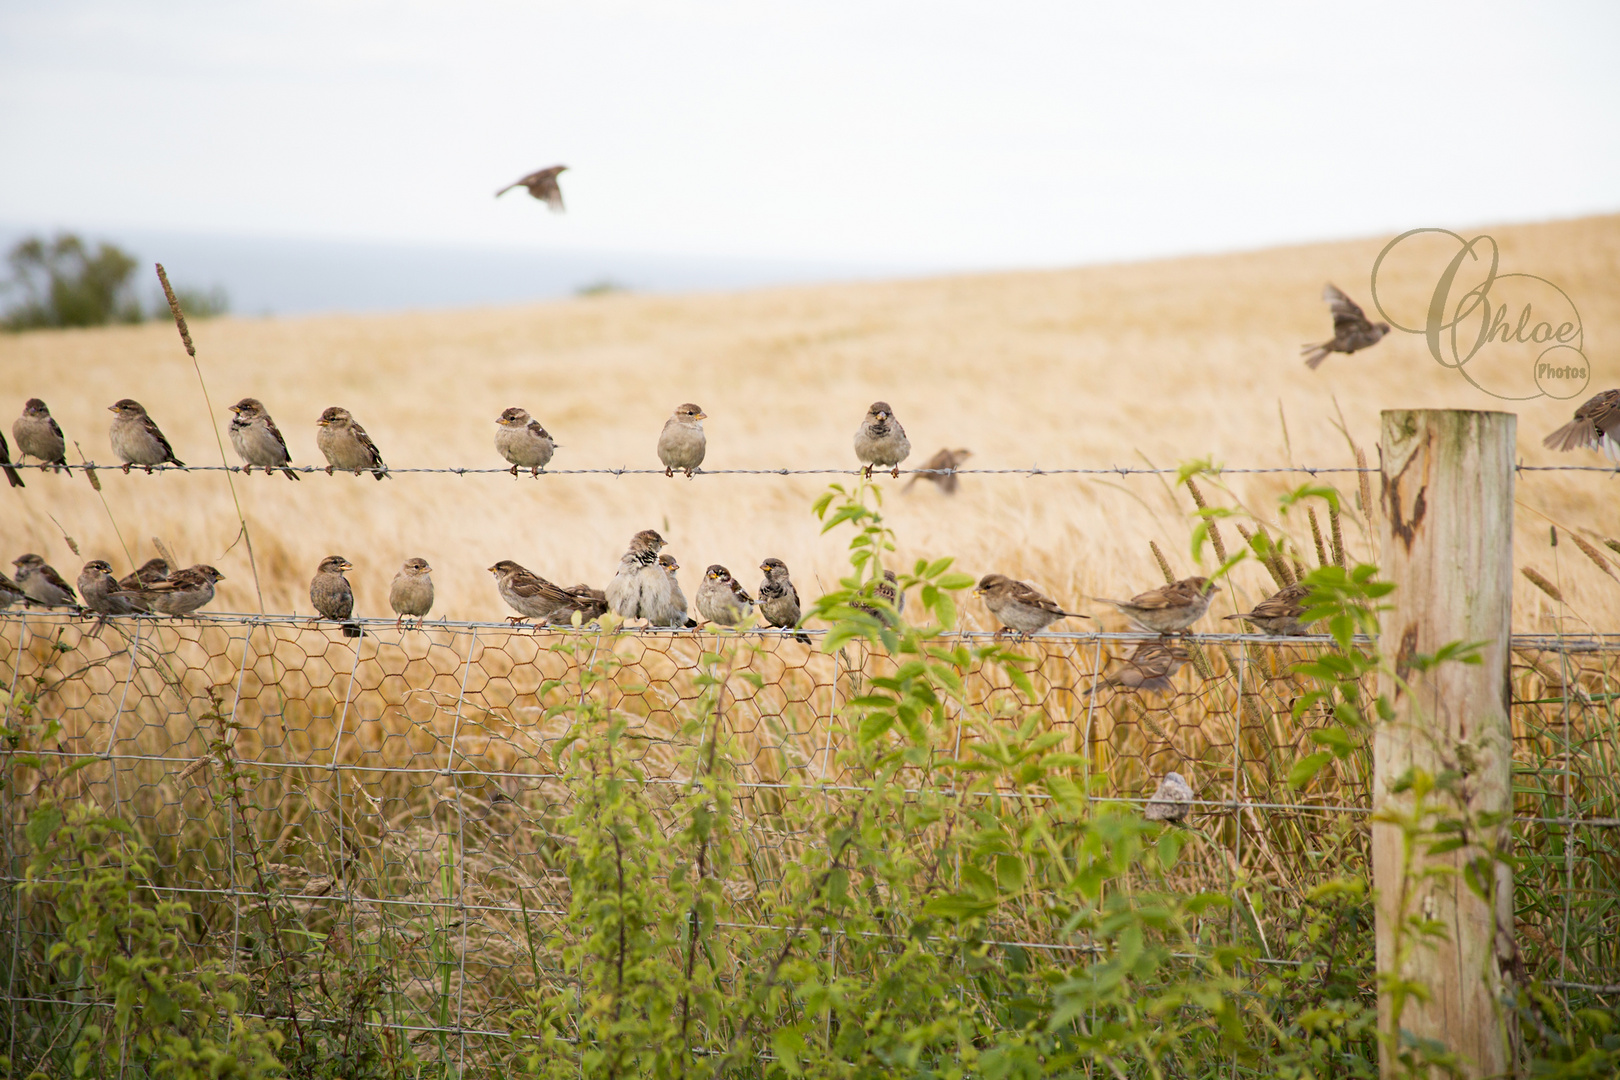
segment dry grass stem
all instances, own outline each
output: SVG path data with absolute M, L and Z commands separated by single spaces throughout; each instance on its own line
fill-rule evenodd
M 1524 577 L 1557 603 L 1562 604 L 1567 603 L 1560 589 L 1549 580 L 1533 568 L 1525 567 L 1521 571 Z
M 1167 584 L 1172 583 L 1176 580 L 1175 576 L 1166 558 L 1155 541 L 1150 540 L 1149 545 L 1156 560 L 1165 578 Z

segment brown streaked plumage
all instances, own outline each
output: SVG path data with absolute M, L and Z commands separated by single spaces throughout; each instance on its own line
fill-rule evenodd
M 1065 611 L 1053 600 L 1026 583 L 997 573 L 983 575 L 973 592 L 983 596 L 987 608 L 1003 625 L 1004 631 L 1009 630 L 1025 636 L 1042 630 L 1053 622 L 1063 618 L 1091 618 L 1087 616 Z
M 802 616 L 800 599 L 785 563 L 780 558 L 770 557 L 763 560 L 759 568 L 766 574 L 756 592 L 758 599 L 758 610 L 768 624 L 786 630 L 797 630 Z M 805 644 L 810 642 L 809 636 L 799 631 L 794 637 Z
M 1182 631 L 1198 620 L 1208 609 L 1212 589 L 1205 590 L 1209 580 L 1200 576 L 1192 576 L 1159 588 L 1140 593 L 1128 600 L 1114 600 L 1094 596 L 1095 601 L 1112 605 L 1137 626 L 1145 630 L 1165 634 Z
M 119 581 L 119 589 L 127 591 L 133 591 L 166 579 L 169 575 L 169 566 L 164 558 L 154 557 L 130 574 Z
M 699 612 L 706 620 L 724 626 L 735 626 L 747 620 L 754 608 L 754 600 L 735 579 L 724 565 L 712 564 L 706 569 L 703 581 L 696 595 L 696 605 Z
M 958 475 L 953 470 L 960 468 L 972 454 L 972 450 L 966 448 L 952 449 L 946 448 L 939 451 L 915 472 L 902 490 L 908 492 L 919 479 L 936 484 L 945 495 L 954 495 L 958 489 Z
M 191 614 L 213 600 L 216 594 L 215 583 L 225 576 L 214 567 L 204 564 L 197 564 L 172 573 L 166 578 L 133 591 L 136 596 L 145 602 L 153 611 L 175 617 Z
M 1302 624 L 1299 617 L 1305 609 L 1304 598 L 1311 592 L 1308 586 L 1296 583 L 1282 589 L 1255 605 L 1253 611 L 1226 616 L 1225 620 L 1241 620 L 1251 623 L 1265 633 L 1280 636 L 1297 636 L 1309 633 L 1309 624 Z
M 1370 323 L 1362 309 L 1337 287 L 1329 283 L 1324 288 L 1322 299 L 1330 305 L 1334 321 L 1334 337 L 1326 342 L 1304 345 L 1301 350 L 1308 368 L 1315 370 L 1332 352 L 1350 354 L 1376 344 L 1391 330 L 1389 324 L 1382 322 Z
M 312 604 L 319 613 L 326 618 L 343 622 L 343 633 L 346 638 L 360 638 L 363 633 L 358 624 L 348 621 L 353 614 L 354 606 L 354 595 L 350 584 L 344 575 L 346 571 L 353 569 L 354 565 L 341 555 L 329 555 L 319 564 L 317 572 L 311 582 L 310 595 Z
M 20 488 L 26 486 L 20 475 L 12 465 L 9 448 L 3 434 L 0 434 L 0 467 L 4 472 L 11 486 L 15 488 Z
M 518 187 L 526 188 L 532 197 L 547 204 L 550 210 L 555 213 L 563 212 L 565 208 L 559 182 L 560 174 L 569 168 L 565 165 L 555 165 L 529 174 L 496 192 L 497 198 Z
M 280 468 L 290 480 L 298 481 L 302 478 L 289 467 L 290 456 L 285 439 L 261 401 L 250 397 L 245 397 L 228 409 L 234 415 L 229 427 L 230 442 L 244 463 L 243 472 L 249 474 L 255 465 L 260 466 L 266 475 L 271 475 L 276 468 Z
M 556 445 L 550 434 L 522 407 L 508 407 L 497 419 L 498 428 L 495 439 L 496 448 L 511 465 L 512 476 L 517 477 L 519 468 L 530 468 L 532 476 L 536 476 L 551 461 Z
M 871 405 L 855 435 L 854 448 L 858 459 L 864 466 L 864 476 L 870 478 L 874 467 L 892 468 L 892 477 L 899 478 L 899 464 L 909 456 L 911 447 L 905 432 L 887 402 L 879 401 Z
M 1596 394 L 1576 409 L 1573 420 L 1550 434 L 1543 441 L 1543 446 L 1556 451 L 1566 451 L 1583 448 L 1597 450 L 1613 461 L 1620 462 L 1620 390 L 1610 389 Z
M 431 567 L 424 558 L 414 557 L 406 560 L 391 583 L 389 597 L 391 607 L 396 613 L 396 629 L 401 628 L 404 619 L 408 617 L 415 619 L 418 626 L 432 608 L 434 600 L 434 590 L 431 574 Z
M 605 595 L 613 612 L 626 619 L 645 619 L 650 622 L 670 605 L 670 577 L 658 563 L 658 553 L 665 545 L 665 541 L 656 531 L 648 529 L 635 534 L 626 553 L 622 556 L 617 571 L 605 589 Z
M 370 470 L 378 481 L 388 477 L 387 468 L 376 445 L 364 429 L 345 408 L 335 406 L 326 408 L 317 422 L 317 445 L 329 463 L 326 469 L 329 476 L 337 469 L 349 471 L 358 476 Z
M 1171 689 L 1171 678 L 1192 656 L 1179 645 L 1167 645 L 1155 640 L 1138 643 L 1118 671 L 1094 684 L 1084 696 L 1088 697 L 1108 687 L 1118 687 L 1128 691 L 1159 691 Z
M 520 614 L 515 617 L 508 617 L 508 621 L 515 625 L 529 619 L 543 622 L 561 607 L 572 603 L 572 598 L 567 591 L 512 560 L 500 560 L 488 569 L 496 578 L 498 591 L 505 602 Z
M 123 470 L 127 475 L 133 465 L 140 465 L 150 474 L 154 466 L 167 463 L 183 468 L 184 464 L 174 454 L 169 442 L 141 404 L 133 399 L 121 399 L 108 409 L 116 415 L 109 432 L 112 449 L 124 461 Z
M 45 401 L 31 397 L 25 404 L 23 414 L 14 422 L 12 431 L 18 445 L 19 459 L 32 456 L 45 464 L 56 466 L 52 471 L 63 470 L 72 475 L 65 458 L 65 438 L 60 427 L 51 415 Z
M 79 607 L 78 598 L 73 589 L 39 554 L 27 553 L 14 560 L 13 564 L 17 571 L 15 583 L 33 603 L 48 607 Z

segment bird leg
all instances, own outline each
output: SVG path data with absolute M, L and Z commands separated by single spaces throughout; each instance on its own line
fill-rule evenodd
M 510 470 L 511 474 L 516 479 L 518 475 L 518 467 L 515 463 Z
M 328 476 L 334 475 L 334 466 L 330 464 L 326 468 L 326 472 Z
M 665 471 L 666 478 L 673 478 L 673 466 L 666 466 L 666 473 Z
M 685 470 L 686 478 L 690 480 L 694 475 L 694 468 L 689 468 Z
M 242 472 L 244 476 L 251 475 L 251 464 L 247 464 L 242 467 Z M 268 475 L 269 471 L 267 467 L 266 472 Z
M 893 468 L 891 475 L 893 479 L 898 479 L 900 472 L 897 463 Z
M 400 614 L 396 619 L 396 631 L 401 630 L 404 616 Z
M 146 475 L 152 475 L 154 467 L 151 465 L 147 465 L 143 467 L 145 468 Z
M 513 616 L 507 617 L 507 621 L 514 627 L 527 623 L 529 617 L 523 616 Z
M 870 463 L 864 467 L 864 479 L 870 479 L 872 473 L 873 467 Z
M 531 470 L 531 475 L 533 478 L 537 478 L 541 470 L 539 466 L 534 466 Z M 516 474 L 514 468 L 514 476 Z

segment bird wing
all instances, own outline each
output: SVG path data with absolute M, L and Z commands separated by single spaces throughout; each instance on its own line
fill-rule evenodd
M 1620 427 L 1620 390 L 1606 390 L 1594 396 L 1576 410 L 1575 416 L 1576 420 L 1589 420 L 1598 431 L 1609 433 Z
M 65 591 L 70 598 L 77 599 L 74 591 L 55 569 L 47 565 L 37 571 L 50 584 Z
M 350 429 L 358 441 L 367 452 L 375 468 L 383 468 L 383 463 L 379 449 L 362 426 L 358 422 L 350 421 Z
M 754 601 L 744 589 L 739 582 L 732 578 L 729 582 L 730 589 L 733 596 L 738 600 L 749 605 L 753 605 Z
M 570 594 L 553 583 L 531 572 L 525 571 L 513 575 L 510 587 L 515 594 L 528 598 L 541 598 L 559 604 L 572 602 L 573 598 Z
M 1055 601 L 1036 590 L 1026 582 L 1013 581 L 1012 598 L 1024 605 L 1037 608 L 1043 611 L 1058 615 L 1066 614 Z
M 290 462 L 290 453 L 286 442 L 282 434 L 274 423 L 267 415 L 265 418 L 265 426 L 268 432 L 275 440 L 281 449 L 284 461 Z
M 1330 306 L 1334 320 L 1335 338 L 1342 340 L 1349 334 L 1372 329 L 1361 307 L 1335 286 L 1328 284 L 1324 289 L 1323 298 Z
M 145 429 L 161 446 L 164 452 L 166 460 L 178 465 L 183 464 L 176 458 L 169 442 L 155 423 L 149 416 L 142 416 L 141 421 Z

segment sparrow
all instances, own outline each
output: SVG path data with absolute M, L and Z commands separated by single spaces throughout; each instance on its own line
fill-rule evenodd
M 335 406 L 325 409 L 318 420 L 317 445 L 328 461 L 327 472 L 330 476 L 336 468 L 351 471 L 357 476 L 366 471 L 371 471 L 379 482 L 387 476 L 387 469 L 378 449 L 361 425 L 353 420 L 348 410 Z
M 1208 610 L 1211 592 L 1205 590 L 1207 579 L 1198 575 L 1179 580 L 1163 587 L 1138 594 L 1129 600 L 1116 600 L 1094 597 L 1097 602 L 1111 604 L 1139 628 L 1162 634 L 1168 634 L 1184 630 L 1198 620 Z
M 27 553 L 14 560 L 13 564 L 17 570 L 15 583 L 30 601 L 45 607 L 79 607 L 79 601 L 73 590 L 53 567 L 37 554 Z
M 4 472 L 9 482 L 11 487 L 25 487 L 25 483 L 17 471 L 12 465 L 9 448 L 3 435 L 0 433 L 0 467 Z
M 887 403 L 880 401 L 872 404 L 854 438 L 854 446 L 857 457 L 865 465 L 864 476 L 869 479 L 874 467 L 891 467 L 894 479 L 899 477 L 898 465 L 910 454 L 910 445 L 903 428 L 895 417 Z
M 606 587 L 605 595 L 612 611 L 626 619 L 642 618 L 650 621 L 670 606 L 670 578 L 658 563 L 658 552 L 666 543 L 655 530 L 641 530 L 632 538 L 629 549 L 621 558 L 616 574 Z
M 672 555 L 666 553 L 659 556 L 658 565 L 665 575 L 668 583 L 668 593 L 667 600 L 649 619 L 652 626 L 679 627 L 695 627 L 698 623 L 689 617 L 688 604 L 677 578 L 679 564 Z
M 487 569 L 496 577 L 498 590 L 503 600 L 520 614 L 516 617 L 508 617 L 508 621 L 515 625 L 529 619 L 544 621 L 560 607 L 570 603 L 570 596 L 565 590 L 511 560 L 502 560 Z
M 789 570 L 780 558 L 771 557 L 764 560 L 759 567 L 766 575 L 757 590 L 759 611 L 769 625 L 786 630 L 797 630 L 801 617 L 801 606 L 799 597 L 789 575 Z M 800 642 L 809 643 L 809 637 L 801 632 L 794 635 Z
M 1251 623 L 1265 633 L 1280 636 L 1297 636 L 1309 633 L 1309 624 L 1302 624 L 1299 617 L 1305 609 L 1303 601 L 1310 591 L 1309 587 L 1301 584 L 1295 584 L 1286 587 L 1257 604 L 1251 612 L 1225 616 L 1225 620 L 1243 620 Z
M 754 600 L 733 577 L 725 566 L 713 563 L 707 569 L 696 597 L 696 605 L 699 612 L 706 620 L 724 626 L 735 626 L 746 621 L 753 612 Z
M 1559 451 L 1588 448 L 1600 451 L 1611 460 L 1620 463 L 1620 390 L 1604 390 L 1590 398 L 1576 409 L 1573 420 L 1546 437 L 1543 442 L 1544 447 Z
M 198 564 L 181 570 L 132 592 L 134 596 L 145 602 L 153 611 L 175 617 L 189 615 L 212 601 L 215 596 L 215 583 L 225 576 L 214 567 L 204 564 Z M 126 596 L 132 594 L 121 589 L 115 596 Z
M 576 611 L 580 616 L 580 625 L 592 622 L 608 611 L 608 605 L 604 591 L 584 584 L 577 584 L 561 590 L 568 596 L 566 602 L 558 606 L 546 619 L 547 625 L 571 625 Z
M 118 582 L 119 588 L 125 591 L 133 591 L 166 579 L 170 575 L 167 561 L 160 557 L 156 557 L 149 560 L 138 569 Z
M 663 427 L 657 446 L 658 457 L 666 467 L 666 477 L 672 477 L 675 469 L 682 469 L 689 480 L 705 458 L 706 440 L 701 421 L 707 417 L 699 405 L 686 402 L 678 407 Z
M 558 180 L 560 174 L 569 168 L 564 165 L 557 165 L 531 173 L 496 192 L 497 198 L 516 187 L 526 187 L 532 197 L 546 203 L 552 212 L 562 213 L 565 208 Z
M 1161 780 L 1143 811 L 1144 819 L 1151 821 L 1167 821 L 1173 824 L 1181 824 L 1190 812 L 1194 794 L 1189 784 L 1179 773 L 1169 772 Z
M 133 465 L 142 465 L 150 475 L 153 466 L 168 463 L 184 468 L 184 463 L 175 457 L 170 444 L 139 402 L 126 398 L 109 407 L 115 418 L 110 429 L 110 439 L 113 450 L 124 461 L 123 470 L 127 475 Z
M 126 615 L 149 612 L 147 606 L 138 598 L 120 594 L 120 584 L 112 575 L 112 567 L 107 561 L 98 559 L 86 562 L 78 579 L 78 588 L 88 609 L 100 615 Z
M 898 588 L 896 572 L 884 569 L 881 580 L 869 583 L 866 588 L 870 595 L 889 604 L 895 611 L 896 616 L 902 614 L 905 606 L 905 593 Z M 858 602 L 851 602 L 850 607 L 869 615 L 888 621 L 887 613 L 881 611 L 876 607 Z
M 25 404 L 23 413 L 13 424 L 12 431 L 22 457 L 32 456 L 44 463 L 57 466 L 72 473 L 65 459 L 65 439 L 59 426 L 42 400 L 37 398 L 30 398 Z
M 498 427 L 495 438 L 495 447 L 512 466 L 511 472 L 515 479 L 520 467 L 530 468 L 534 477 L 549 463 L 556 447 L 551 436 L 526 410 L 519 407 L 509 407 L 497 419 Z
M 1088 616 L 1065 611 L 1053 600 L 1026 583 L 995 573 L 983 575 L 974 591 L 983 596 L 987 609 L 1004 625 L 998 634 L 1011 630 L 1023 637 L 1042 630 L 1052 623 L 1063 618 L 1092 618 Z
M 326 618 L 340 621 L 349 620 L 353 613 L 354 599 L 352 588 L 343 573 L 354 568 L 353 564 L 340 555 L 328 555 L 320 564 L 310 586 L 310 600 L 317 611 Z M 343 633 L 346 638 L 360 638 L 363 632 L 356 623 L 344 621 Z
M 1324 287 L 1322 299 L 1331 306 L 1334 322 L 1334 337 L 1326 342 L 1302 346 L 1301 353 L 1308 368 L 1315 370 L 1333 351 L 1350 354 L 1376 344 L 1391 330 L 1390 324 L 1384 322 L 1370 323 L 1365 316 L 1363 310 L 1338 288 L 1330 283 Z
M 28 599 L 27 595 L 11 578 L 0 572 L 0 611 L 8 609 L 19 601 L 26 603 Z
M 228 409 L 235 415 L 228 430 L 232 445 L 244 462 L 243 474 L 250 474 L 253 466 L 260 466 L 268 476 L 279 466 L 290 480 L 298 481 L 302 478 L 287 466 L 290 461 L 290 455 L 284 438 L 261 402 L 251 397 L 246 397 Z
M 1112 675 L 1093 684 L 1084 696 L 1089 697 L 1108 687 L 1120 687 L 1129 691 L 1161 691 L 1171 689 L 1171 678 L 1181 666 L 1191 659 L 1190 654 L 1178 645 L 1166 645 L 1156 641 L 1138 643 L 1121 668 Z
M 396 615 L 396 629 L 400 628 L 405 617 L 414 617 L 419 625 L 421 621 L 431 609 L 434 601 L 434 591 L 430 567 L 426 560 L 419 557 L 413 557 L 405 561 L 390 585 L 389 602 Z
M 914 472 L 903 491 L 909 491 L 919 479 L 935 483 L 945 495 L 954 495 L 958 487 L 958 475 L 953 471 L 944 471 L 957 469 L 971 456 L 972 451 L 964 448 L 952 450 L 947 448 L 939 451 L 924 464 L 921 469 Z

